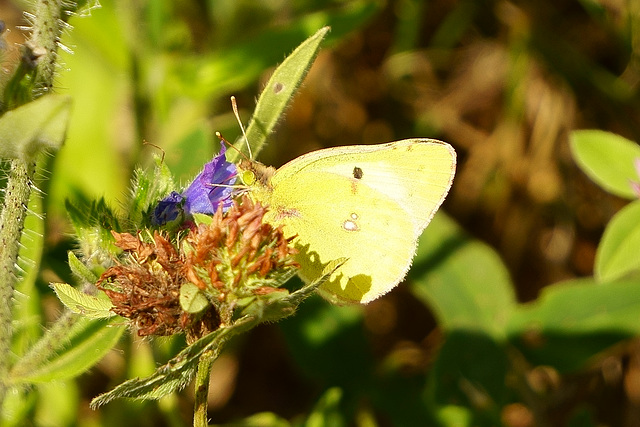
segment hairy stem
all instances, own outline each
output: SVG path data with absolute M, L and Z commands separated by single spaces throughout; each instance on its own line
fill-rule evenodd
M 61 18 L 63 9 L 62 0 L 41 0 L 36 2 L 32 22 L 32 30 L 31 37 L 28 44 L 39 55 L 36 73 L 36 96 L 49 92 L 53 85 L 53 81 L 56 68 L 57 54 L 57 50 L 64 23 Z
M 195 396 L 194 421 L 193 423 L 194 427 L 208 427 L 208 401 L 210 374 L 212 365 L 216 357 L 218 352 L 214 351 L 210 351 L 202 355 L 199 360 L 198 367 L 195 379 Z
M 20 244 L 20 240 L 24 225 L 30 193 L 30 188 L 35 168 L 35 161 L 25 161 L 21 159 L 12 160 L 10 172 L 5 190 L 4 204 L 0 216 L 0 409 L 7 391 L 7 380 L 10 367 L 11 353 L 12 321 L 12 306 L 13 292 L 17 279 L 15 268 L 17 263 Z
M 13 159 L 5 191 L 4 205 L 0 217 L 0 409 L 2 408 L 8 387 L 7 381 L 10 368 L 10 357 L 12 333 L 12 303 L 13 293 L 17 279 L 15 268 L 17 264 L 21 238 L 35 170 L 35 159 L 39 153 L 25 154 L 23 158 Z M 40 0 L 35 3 L 34 13 L 31 15 L 32 33 L 26 44 L 34 55 L 33 59 L 37 61 L 35 77 L 35 85 L 32 89 L 33 99 L 49 92 L 53 85 L 57 56 L 57 50 L 64 24 L 62 18 L 64 5 L 62 0 Z
M 39 341 L 23 356 L 20 359 L 13 368 L 11 372 L 13 377 L 19 377 L 33 371 L 41 365 L 52 354 L 56 352 L 66 342 L 69 331 L 73 326 L 77 319 L 77 315 L 67 310 L 57 319 L 55 323 Z

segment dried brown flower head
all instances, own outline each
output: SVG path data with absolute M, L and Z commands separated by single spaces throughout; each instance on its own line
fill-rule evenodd
M 195 328 L 199 330 L 206 329 L 214 330 L 218 323 L 212 324 L 208 315 L 207 325 L 202 325 L 202 319 L 182 310 L 179 303 L 180 287 L 185 281 L 183 259 L 172 243 L 159 233 L 154 233 L 153 242 L 148 243 L 128 233 L 112 233 L 115 239 L 115 244 L 129 254 L 129 258 L 104 272 L 96 285 L 107 294 L 114 305 L 113 310 L 116 314 L 134 321 L 139 336 L 154 335 L 170 335 L 181 331 Z
M 125 233 L 112 232 L 117 246 L 125 251 L 128 256 L 103 273 L 96 285 L 109 296 L 114 306 L 112 310 L 117 314 L 133 321 L 140 336 L 153 335 L 169 335 L 185 331 L 190 342 L 216 329 L 220 324 L 220 318 L 229 319 L 237 300 L 251 296 L 259 296 L 273 292 L 281 282 L 274 278 L 296 266 L 293 256 L 295 251 L 284 237 L 281 228 L 276 229 L 262 221 L 266 208 L 244 196 L 239 203 L 235 203 L 224 214 L 221 206 L 213 216 L 210 224 L 202 224 L 190 230 L 185 238 L 174 245 L 165 235 L 155 232 L 152 240 L 147 242 L 140 237 Z M 193 282 L 207 299 L 209 305 L 198 313 L 187 312 L 180 304 L 181 286 Z

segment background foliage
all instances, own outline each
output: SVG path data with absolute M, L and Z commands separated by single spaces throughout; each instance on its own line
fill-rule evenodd
M 47 159 L 48 177 L 39 177 L 45 197 L 33 200 L 32 210 L 47 212 L 44 224 L 31 215 L 27 227 L 35 245 L 26 245 L 21 258 L 29 268 L 16 299 L 16 316 L 23 328 L 13 344 L 18 356 L 62 310 L 48 283 L 74 281 L 66 264 L 68 250 L 74 247 L 64 201 L 101 198 L 117 210 L 126 200 L 133 167 L 149 163 L 156 150 L 142 141 L 162 147 L 168 168 L 185 184 L 217 150 L 215 130 L 232 140 L 240 133 L 227 99 L 235 94 L 245 123 L 272 68 L 320 26 L 333 28 L 303 87 L 259 160 L 276 166 L 307 151 L 328 146 L 383 142 L 415 136 L 432 137 L 450 142 L 459 153 L 459 167 L 451 195 L 424 235 L 408 282 L 367 307 L 334 307 L 317 298 L 305 302 L 296 315 L 277 324 L 263 325 L 231 343 L 212 369 L 211 420 L 220 424 L 253 416 L 245 425 L 327 424 L 386 425 L 636 425 L 640 420 L 640 346 L 637 225 L 639 214 L 632 185 L 637 144 L 599 133 L 570 132 L 595 127 L 639 142 L 640 12 L 635 2 L 574 1 L 540 2 L 412 0 L 283 2 L 278 0 L 154 1 L 105 1 L 88 16 L 71 16 L 55 84 L 56 92 L 73 96 L 68 139 L 60 153 Z M 37 425 L 189 425 L 193 403 L 189 389 L 154 403 L 113 402 L 94 412 L 87 409 L 90 399 L 128 378 L 147 375 L 185 345 L 177 339 L 142 340 L 125 334 L 114 351 L 81 377 L 36 385 L 9 415 L 18 425 L 26 419 Z M 11 31 L 4 34 L 4 62 L 16 61 L 15 43 L 23 43 L 21 2 L 2 2 L 0 14 Z

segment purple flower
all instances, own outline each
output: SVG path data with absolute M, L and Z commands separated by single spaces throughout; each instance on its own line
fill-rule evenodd
M 203 169 L 183 193 L 173 192 L 159 202 L 154 211 L 151 222 L 156 225 L 163 225 L 169 222 L 177 220 L 181 221 L 195 213 L 213 214 L 221 203 L 225 210 L 231 206 L 234 189 L 232 185 L 236 182 L 237 170 L 235 164 L 226 161 L 225 153 L 226 149 L 223 143 L 219 154 L 206 164 Z

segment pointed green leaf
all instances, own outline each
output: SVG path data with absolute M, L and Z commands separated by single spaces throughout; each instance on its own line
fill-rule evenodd
M 616 134 L 598 130 L 582 130 L 572 132 L 570 140 L 571 151 L 576 162 L 580 167 L 591 179 L 608 192 L 621 197 L 632 199 L 637 198 L 630 184 L 632 181 L 639 182 L 640 178 L 634 166 L 634 161 L 640 158 L 640 145 Z
M 17 362 L 10 375 L 10 381 L 15 384 L 38 383 L 72 378 L 81 374 L 97 363 L 117 342 L 125 329 L 122 325 L 117 325 L 118 319 L 91 319 L 79 317 L 68 330 L 65 339 L 57 343 L 57 348 L 47 348 L 51 355 L 39 365 L 26 367 L 22 364 L 22 359 Z
M 175 391 L 182 389 L 190 382 L 194 375 L 200 358 L 205 352 L 210 352 L 206 357 L 217 358 L 227 340 L 233 336 L 246 331 L 258 324 L 255 318 L 247 317 L 239 319 L 231 325 L 214 331 L 190 345 L 164 365 L 159 368 L 151 375 L 145 378 L 133 378 L 119 385 L 111 391 L 100 395 L 92 400 L 91 407 L 96 408 L 118 398 L 129 398 L 139 400 L 155 400 Z
M 74 313 L 82 315 L 86 317 L 95 319 L 112 317 L 115 315 L 110 309 L 114 306 L 104 293 L 101 293 L 102 297 L 90 295 L 86 294 L 65 283 L 52 283 L 51 285 L 61 302 Z
M 64 95 L 46 95 L 6 113 L 0 117 L 0 158 L 17 158 L 30 159 L 42 150 L 58 150 L 64 141 L 70 113 L 71 103 L 71 97 Z
M 600 281 L 606 282 L 616 280 L 635 273 L 637 276 L 640 271 L 640 201 L 634 201 L 618 212 L 611 220 L 607 226 L 600 242 L 596 256 L 594 270 L 595 277 Z
M 98 281 L 98 276 L 91 271 L 84 263 L 82 263 L 72 251 L 68 251 L 68 262 L 72 273 L 86 284 L 94 284 Z
M 252 118 L 246 132 L 247 139 L 251 146 L 253 156 L 256 157 L 265 143 L 267 138 L 271 133 L 305 77 L 317 55 L 322 41 L 330 29 L 325 27 L 318 31 L 295 49 L 273 73 L 260 96 Z M 242 138 L 233 145 L 241 151 L 245 149 L 246 143 Z M 235 150 L 230 150 L 227 155 L 231 163 L 237 158 L 238 154 Z

